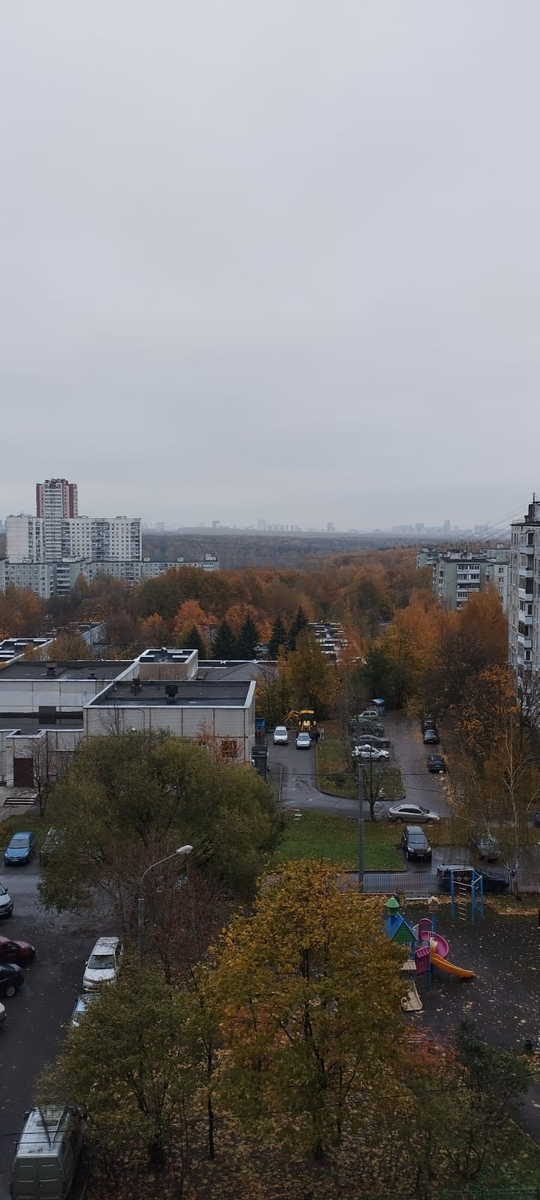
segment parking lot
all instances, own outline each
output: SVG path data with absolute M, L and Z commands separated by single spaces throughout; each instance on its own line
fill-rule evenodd
M 273 746 L 271 732 L 268 738 L 268 761 L 272 779 L 281 784 L 282 801 L 285 808 L 299 808 L 357 818 L 358 806 L 356 801 L 332 796 L 319 792 L 317 785 L 315 744 L 308 750 L 297 750 L 295 742 L 295 732 L 291 729 L 287 746 Z M 433 748 L 424 746 L 418 722 L 402 713 L 391 713 L 383 718 L 385 730 L 392 743 L 391 762 L 401 768 L 405 787 L 405 797 L 409 802 L 430 808 L 443 817 L 449 812 L 444 777 L 428 774 L 427 757 Z M 378 808 L 378 816 L 383 819 L 388 806 L 380 804 Z M 369 819 L 369 805 L 364 802 L 364 818 Z
M 8 1015 L 0 1028 L 0 1059 L 2 1066 L 0 1074 L 0 1200 L 7 1200 L 14 1145 L 23 1125 L 25 1111 L 33 1105 L 35 1079 L 45 1064 L 56 1056 L 64 1023 L 69 1020 L 76 996 L 80 992 L 84 965 L 96 936 L 96 915 L 92 914 L 77 918 L 47 915 L 40 907 L 37 900 L 38 866 L 34 863 L 20 868 L 1 868 L 0 877 L 14 899 L 14 916 L 0 922 L 0 935 L 29 940 L 36 947 L 36 959 L 25 971 L 25 984 L 17 995 L 2 1001 Z

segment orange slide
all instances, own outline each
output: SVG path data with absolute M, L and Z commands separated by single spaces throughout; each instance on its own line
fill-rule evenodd
M 470 979 L 475 977 L 475 973 L 471 971 L 459 967 L 453 964 L 446 959 L 441 957 L 432 947 L 430 954 L 431 964 L 443 971 L 463 979 Z

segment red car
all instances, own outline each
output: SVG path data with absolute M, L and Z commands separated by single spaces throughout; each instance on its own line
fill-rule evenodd
M 0 937 L 0 964 L 9 963 L 13 963 L 19 966 L 25 966 L 35 958 L 35 948 L 29 943 L 23 941 L 13 940 L 4 937 Z

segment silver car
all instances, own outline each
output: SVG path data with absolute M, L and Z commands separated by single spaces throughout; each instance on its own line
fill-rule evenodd
M 277 726 L 274 731 L 273 738 L 273 745 L 287 745 L 289 740 L 289 736 L 287 728 L 284 726 Z
M 421 823 L 438 822 L 440 818 L 439 814 L 425 807 L 406 803 L 401 803 L 390 807 L 387 812 L 388 820 L 392 822 L 399 822 L 420 824 Z

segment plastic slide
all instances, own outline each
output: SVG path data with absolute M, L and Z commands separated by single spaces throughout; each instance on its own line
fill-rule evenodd
M 430 955 L 432 965 L 450 974 L 463 979 L 470 979 L 475 977 L 475 973 L 471 971 L 459 967 L 450 962 L 446 958 L 442 958 L 432 947 Z

